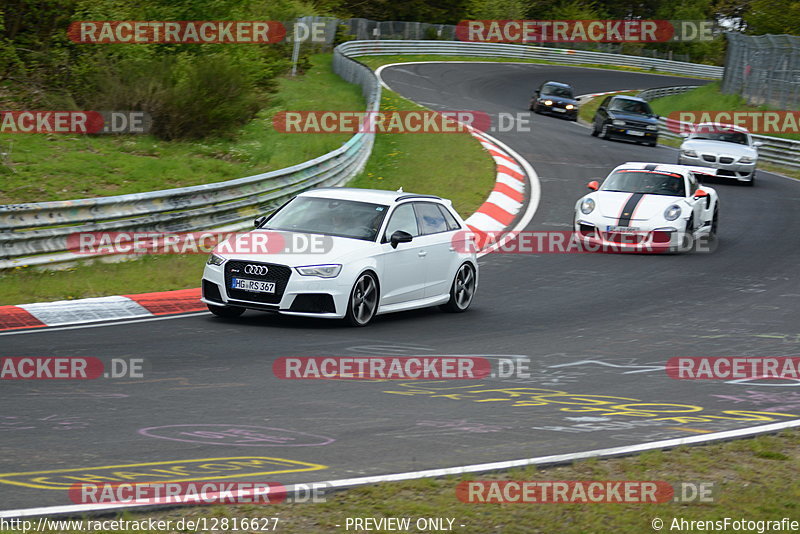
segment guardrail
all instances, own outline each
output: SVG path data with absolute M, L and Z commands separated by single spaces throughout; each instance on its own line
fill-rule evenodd
M 361 170 L 370 154 L 374 141 L 374 133 L 358 133 L 340 148 L 315 159 L 287 168 L 231 181 L 159 191 L 89 199 L 6 205 L 0 206 L 0 269 L 24 265 L 56 264 L 87 258 L 67 251 L 67 236 L 80 232 L 123 231 L 132 232 L 186 232 L 200 230 L 234 231 L 249 227 L 254 216 L 271 211 L 292 195 L 314 187 L 342 185 Z M 643 57 L 512 44 L 433 41 L 351 41 L 340 45 L 334 50 L 333 70 L 345 80 L 362 86 L 369 111 L 378 111 L 380 103 L 380 86 L 373 71 L 351 58 L 363 55 L 418 54 L 537 59 L 562 64 L 595 64 L 625 66 L 713 78 L 721 78 L 723 69 L 719 67 Z
M 764 144 L 757 148 L 760 160 L 794 168 L 800 168 L 800 141 L 756 134 L 750 134 L 754 141 L 759 141 Z M 649 89 L 641 92 L 636 96 L 648 100 L 686 92 L 700 86 L 675 86 Z M 674 131 L 684 124 L 688 127 L 689 123 L 662 118 L 659 120 L 660 130 L 660 135 L 670 138 L 679 139 L 680 135 Z
M 345 48 L 351 57 L 362 55 L 411 55 L 415 54 L 530 59 L 555 62 L 561 64 L 594 64 L 630 67 L 691 76 L 720 79 L 724 71 L 724 67 L 653 58 L 598 52 L 501 43 L 481 43 L 452 41 L 382 41 L 371 40 L 347 42 L 340 46 Z
M 342 185 L 362 169 L 371 153 L 375 133 L 357 133 L 339 148 L 320 157 L 286 168 L 244 178 L 223 182 L 151 192 L 88 199 L 5 205 L 0 205 L 0 269 L 23 265 L 57 264 L 87 257 L 67 252 L 67 236 L 80 232 L 124 231 L 129 232 L 185 232 L 210 229 L 233 231 L 250 227 L 255 216 L 274 210 L 294 194 L 315 187 Z M 368 112 L 379 110 L 381 88 L 373 71 L 337 49 L 334 53 L 333 70 L 347 81 L 361 85 L 366 99 Z

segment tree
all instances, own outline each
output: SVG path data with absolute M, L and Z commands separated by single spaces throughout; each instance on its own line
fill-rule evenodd
M 753 0 L 750 4 L 750 8 L 743 17 L 747 25 L 747 32 L 753 34 L 783 34 L 800 35 L 800 0 Z

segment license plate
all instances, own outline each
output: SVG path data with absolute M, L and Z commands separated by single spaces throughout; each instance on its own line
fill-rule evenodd
M 642 131 L 634 130 L 627 130 L 627 134 L 629 135 L 636 136 L 643 136 L 646 134 Z
M 552 108 L 552 110 L 556 112 L 565 113 L 566 111 L 565 109 L 559 108 Z
M 641 233 L 640 228 L 636 227 L 616 226 L 607 226 L 607 231 L 611 233 L 634 234 Z
M 254 292 L 269 293 L 275 293 L 275 282 L 262 281 L 236 278 L 231 278 L 231 288 Z

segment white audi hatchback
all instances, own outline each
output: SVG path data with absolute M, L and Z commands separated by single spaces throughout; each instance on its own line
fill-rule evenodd
M 202 280 L 202 299 L 216 316 L 235 317 L 250 309 L 313 317 L 345 319 L 354 326 L 366 326 L 375 315 L 438 305 L 449 312 L 463 312 L 469 308 L 478 285 L 478 266 L 473 242 L 468 229 L 449 201 L 435 196 L 350 188 L 326 188 L 300 193 L 269 216 L 255 219 L 256 229 L 247 234 L 251 242 L 278 237 L 288 245 L 264 254 L 231 245 L 230 241 L 221 243 L 207 261 Z M 293 243 L 317 243 L 316 247 L 288 246 Z

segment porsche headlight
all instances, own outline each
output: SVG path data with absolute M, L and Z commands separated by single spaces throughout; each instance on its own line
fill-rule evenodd
M 647 130 L 651 130 L 654 131 L 658 129 L 658 126 L 656 125 L 648 125 L 647 128 Z
M 673 221 L 677 219 L 681 214 L 681 206 L 674 204 L 668 207 L 664 212 L 664 218 L 668 221 Z
M 567 104 L 565 107 L 565 109 L 570 110 L 574 109 L 574 105 L 570 104 Z
M 745 156 L 744 156 L 739 159 L 739 163 L 745 164 L 749 164 L 754 163 L 755 159 L 751 157 Z
M 692 150 L 686 149 L 681 151 L 682 155 L 689 157 L 696 158 L 698 153 L 694 150 Z
M 585 198 L 581 203 L 580 208 L 581 212 L 586 215 L 590 214 L 594 210 L 595 206 L 595 201 L 591 198 Z
M 545 100 L 544 103 L 545 105 L 550 106 L 553 104 L 553 101 L 548 99 L 549 100 Z
M 207 262 L 208 265 L 213 265 L 217 266 L 221 265 L 225 262 L 225 258 L 222 257 L 214 254 L 211 254 L 208 259 Z
M 618 126 L 623 126 L 625 125 L 625 121 L 624 120 L 616 119 L 612 121 L 612 124 Z
M 315 276 L 323 278 L 333 278 L 339 275 L 342 268 L 342 264 L 330 264 L 326 265 L 317 265 L 297 267 L 296 269 L 299 274 L 305 276 Z

